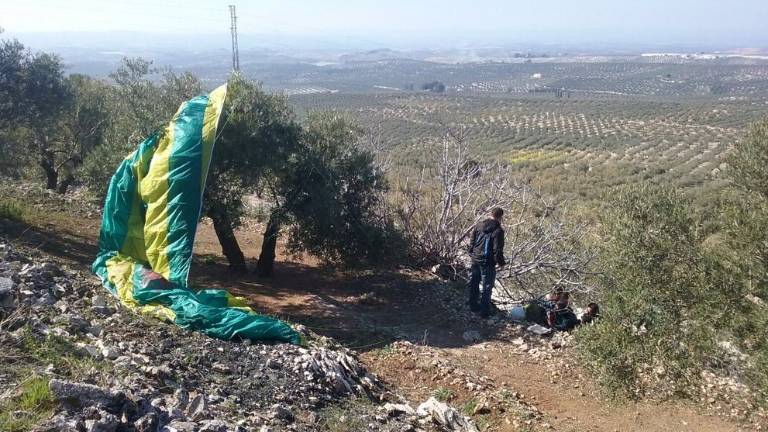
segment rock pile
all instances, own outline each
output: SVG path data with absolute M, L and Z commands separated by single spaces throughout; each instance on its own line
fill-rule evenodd
M 136 315 L 124 309 L 87 273 L 60 266 L 33 251 L 22 255 L 6 243 L 0 243 L 0 351 L 12 352 L 31 345 L 61 350 L 53 353 L 51 364 L 8 364 L 0 367 L 0 386 L 14 387 L 12 368 L 33 368 L 33 373 L 47 377 L 51 394 L 57 403 L 56 415 L 37 429 L 41 431 L 155 431 L 316 430 L 322 427 L 324 409 L 351 398 L 379 401 L 391 397 L 374 375 L 369 375 L 353 353 L 329 339 L 308 334 L 300 325 L 296 327 L 312 341 L 304 347 L 287 344 L 254 344 L 249 341 L 221 341 Z M 358 416 L 371 419 L 369 430 L 393 431 L 414 430 L 407 419 L 384 416 L 372 404 L 360 404 L 369 408 Z

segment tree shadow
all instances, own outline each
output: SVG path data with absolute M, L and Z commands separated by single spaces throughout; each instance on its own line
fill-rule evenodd
M 13 244 L 21 244 L 28 248 L 37 250 L 69 263 L 90 267 L 98 251 L 97 241 L 87 234 L 77 234 L 67 230 L 57 229 L 54 225 L 39 226 L 6 219 L 0 219 L 0 234 Z
M 423 272 L 404 269 L 383 269 L 359 271 L 340 271 L 296 261 L 276 261 L 275 276 L 268 278 L 261 278 L 252 273 L 238 274 L 230 272 L 224 258 L 218 255 L 195 255 L 190 278 L 190 286 L 196 289 L 214 288 L 227 290 L 235 295 L 245 297 L 254 310 L 303 325 L 320 335 L 334 338 L 349 348 L 364 351 L 377 349 L 399 340 L 439 347 L 460 347 L 469 344 L 461 337 L 466 329 L 479 330 L 486 339 L 493 338 L 496 331 L 477 320 L 468 324 L 461 317 L 467 315 L 463 288 L 439 281 Z M 52 224 L 41 226 L 0 219 L 0 234 L 11 242 L 40 251 L 66 263 L 90 268 L 98 250 L 97 238 L 92 229 L 85 229 L 81 234 L 71 227 L 58 227 Z M 249 268 L 255 268 L 255 262 L 249 261 Z
M 390 269 L 341 272 L 296 262 L 278 262 L 274 277 L 261 278 L 251 274 L 235 275 L 230 273 L 225 262 L 218 260 L 193 266 L 191 282 L 196 288 L 218 288 L 246 298 L 255 310 L 303 325 L 320 335 L 332 337 L 348 347 L 360 351 L 374 350 L 399 340 L 439 347 L 455 348 L 468 345 L 461 335 L 468 329 L 479 330 L 485 338 L 493 338 L 497 331 L 492 327 L 484 326 L 479 319 L 467 324 L 463 318 L 467 315 L 463 287 L 435 280 L 422 272 L 402 269 Z

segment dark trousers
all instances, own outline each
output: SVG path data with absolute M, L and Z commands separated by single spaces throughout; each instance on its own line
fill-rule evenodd
M 495 265 L 486 265 L 473 263 L 471 268 L 470 279 L 468 285 L 469 305 L 473 310 L 477 310 L 486 315 L 490 313 L 491 297 L 494 285 L 496 273 Z M 480 291 L 480 286 L 482 282 L 482 294 Z

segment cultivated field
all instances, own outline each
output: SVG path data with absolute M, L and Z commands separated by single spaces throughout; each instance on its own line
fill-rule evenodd
M 620 184 L 645 180 L 676 185 L 705 201 L 718 189 L 725 156 L 751 123 L 768 114 L 768 64 L 731 64 L 716 61 L 669 64 L 649 62 L 605 63 L 433 65 L 415 69 L 414 62 L 388 62 L 374 73 L 365 67 L 352 81 L 360 91 L 349 91 L 350 80 L 335 84 L 327 78 L 310 84 L 330 89 L 346 87 L 346 92 L 287 92 L 300 113 L 329 109 L 345 113 L 378 133 L 392 150 L 397 167 L 404 173 L 416 172 L 432 144 L 441 138 L 447 127 L 467 127 L 473 147 L 483 156 L 508 162 L 545 189 L 575 197 L 594 198 Z M 407 82 L 403 75 L 416 71 L 420 80 L 413 80 L 416 90 L 424 82 L 440 80 L 447 86 L 444 93 L 382 89 L 396 80 Z M 361 82 L 368 78 L 369 88 L 363 88 Z M 340 71 L 340 81 L 350 76 Z M 423 71 L 430 68 L 434 74 L 427 76 Z

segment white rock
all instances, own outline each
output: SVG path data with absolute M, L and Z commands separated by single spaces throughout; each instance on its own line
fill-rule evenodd
M 97 295 L 93 297 L 92 302 L 92 306 L 95 307 L 102 308 L 107 306 L 106 298 L 101 295 Z
M 198 420 L 205 417 L 207 413 L 207 405 L 205 397 L 203 394 L 197 394 L 191 401 L 187 409 L 187 415 L 194 420 Z
M 465 432 L 479 432 L 475 424 L 469 419 L 461 415 L 458 411 L 439 401 L 432 397 L 420 405 L 416 411 L 419 416 L 428 417 L 450 431 Z
M 386 403 L 383 408 L 390 415 L 398 413 L 404 413 L 408 415 L 415 415 L 416 411 L 408 404 L 400 404 Z

